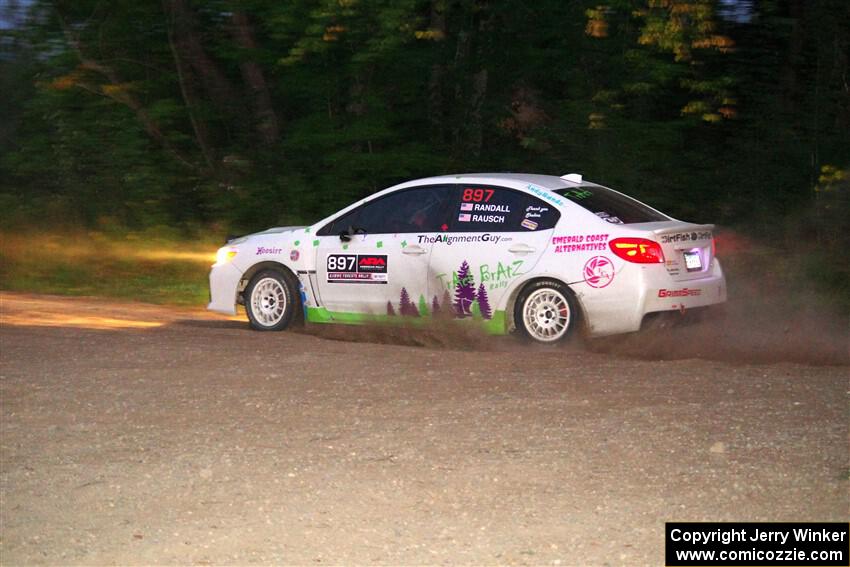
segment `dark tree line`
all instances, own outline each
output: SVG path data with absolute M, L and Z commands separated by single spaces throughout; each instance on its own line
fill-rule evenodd
M 236 230 L 313 220 L 349 202 L 395 182 L 419 176 L 462 171 L 530 171 L 560 174 L 574 171 L 637 196 L 681 218 L 753 226 L 768 232 L 784 217 L 805 211 L 815 239 L 833 238 L 848 216 L 846 174 L 850 161 L 850 98 L 848 72 L 850 4 L 844 0 L 711 1 L 707 0 L 610 0 L 606 3 L 553 0 L 311 0 L 284 2 L 257 0 L 72 0 L 8 1 L 0 30 L 0 214 L 7 222 L 36 220 L 94 225 L 106 222 L 126 226 L 221 224 Z

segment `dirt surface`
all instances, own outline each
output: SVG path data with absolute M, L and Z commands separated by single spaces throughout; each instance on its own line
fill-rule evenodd
M 448 333 L 413 339 L 403 332 L 378 335 L 356 330 L 273 333 L 250 332 L 244 322 L 190 310 L 104 301 L 0 293 L 0 426 L 1 564 L 406 564 L 663 565 L 664 521 L 846 521 L 850 515 L 848 416 L 850 366 L 696 359 L 652 360 L 575 348 L 522 348 L 510 339 L 487 340 Z

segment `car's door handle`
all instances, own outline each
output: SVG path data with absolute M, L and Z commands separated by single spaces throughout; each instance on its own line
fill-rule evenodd
M 417 245 L 411 245 L 403 248 L 402 253 L 409 255 L 419 255 L 426 254 L 427 250 Z
M 525 244 L 515 244 L 508 249 L 510 253 L 521 254 L 530 254 L 535 252 L 535 249 Z

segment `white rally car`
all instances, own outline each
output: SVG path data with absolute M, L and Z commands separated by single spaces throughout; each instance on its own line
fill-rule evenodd
M 678 221 L 617 191 L 584 181 L 581 175 L 550 176 L 526 174 L 467 174 L 414 180 L 380 191 L 311 226 L 276 228 L 234 239 L 219 250 L 210 274 L 211 310 L 235 315 L 237 304 L 244 304 L 251 326 L 258 330 L 282 330 L 303 317 L 308 323 L 347 323 L 411 321 L 405 318 L 449 317 L 476 321 L 491 333 L 502 334 L 515 331 L 541 342 L 553 342 L 568 336 L 581 323 L 591 337 L 639 330 L 644 316 L 652 312 L 679 311 L 726 301 L 726 281 L 714 251 L 713 226 Z

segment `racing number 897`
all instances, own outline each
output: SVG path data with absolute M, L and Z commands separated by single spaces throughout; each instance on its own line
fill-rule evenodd
M 327 271 L 346 272 L 351 272 L 355 271 L 356 260 L 356 256 L 352 255 L 329 255 L 327 261 Z
M 463 190 L 462 201 L 467 202 L 482 202 L 480 201 L 489 202 L 494 192 L 494 189 L 479 189 L 467 188 Z

